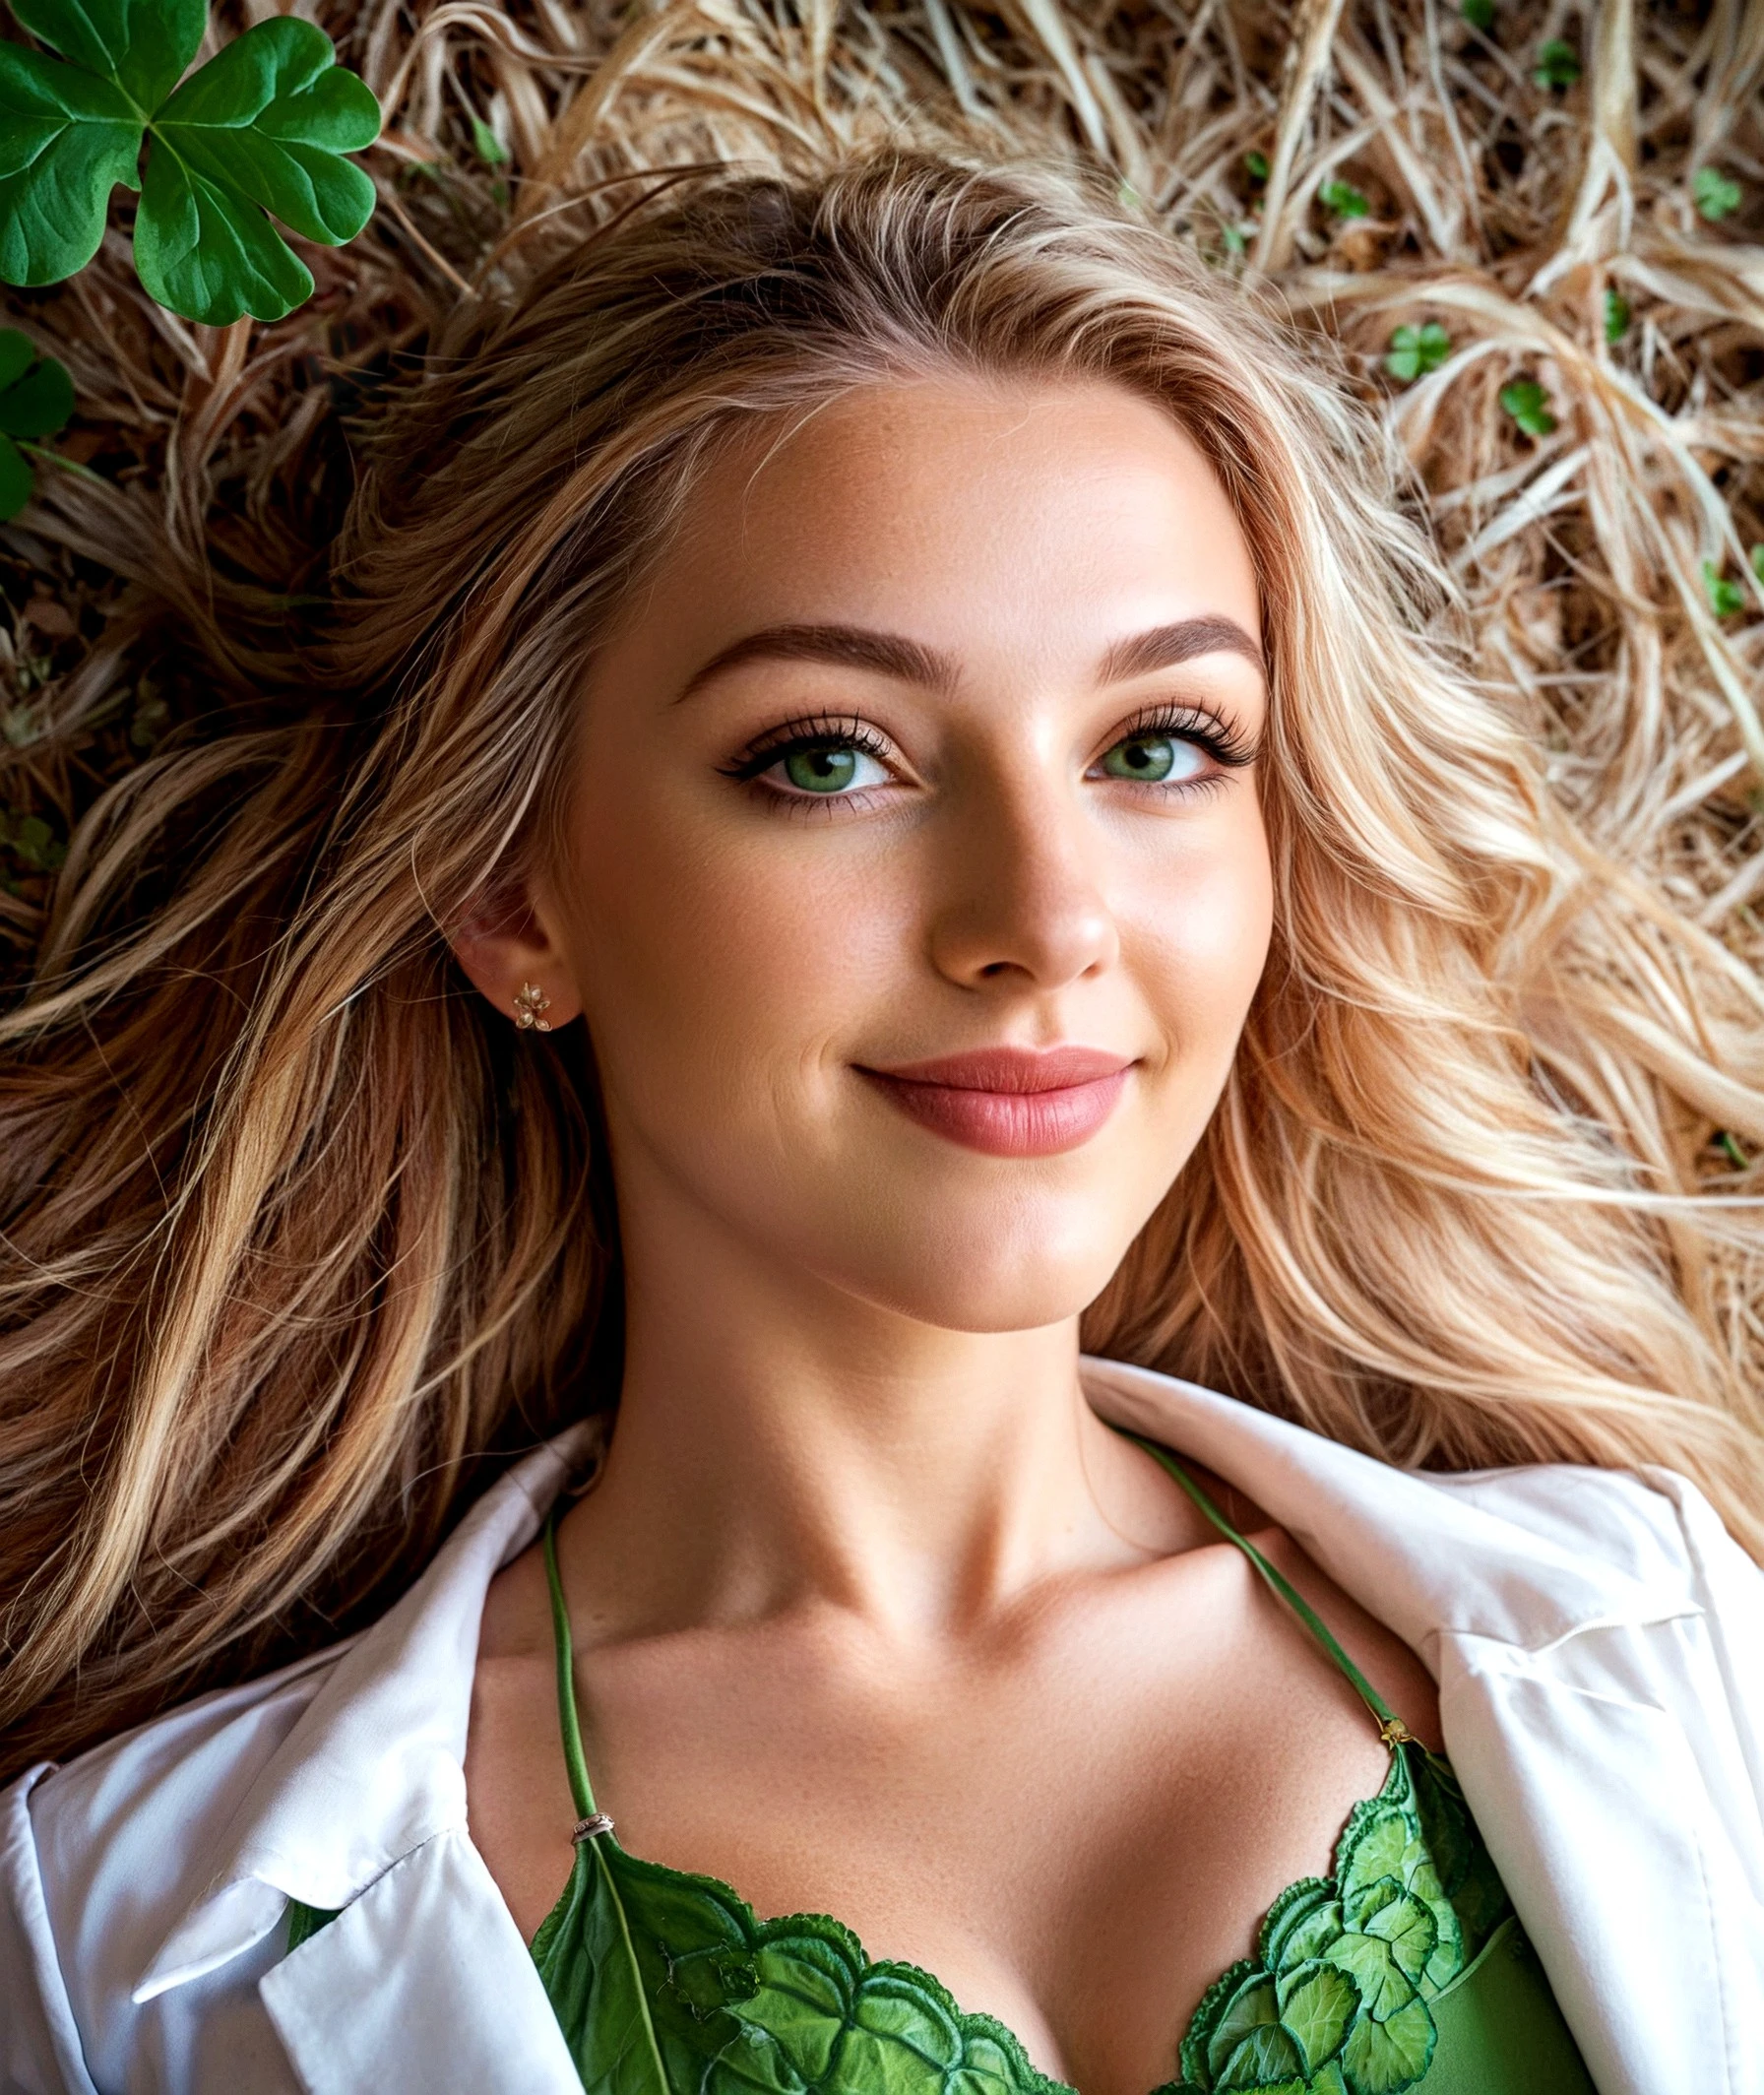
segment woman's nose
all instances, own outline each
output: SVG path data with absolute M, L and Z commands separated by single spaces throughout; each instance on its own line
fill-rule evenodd
M 975 790 L 950 810 L 952 824 L 937 865 L 942 890 L 932 911 L 930 943 L 932 963 L 946 978 L 968 988 L 1012 981 L 1027 988 L 1053 989 L 1112 966 L 1119 949 L 1117 929 L 1099 876 L 1101 841 L 1089 826 L 1070 783 L 1049 781 L 1041 791 L 999 794 Z

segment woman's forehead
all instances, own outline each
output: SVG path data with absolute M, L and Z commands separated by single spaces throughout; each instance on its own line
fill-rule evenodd
M 1193 440 L 1157 405 L 1105 382 L 951 380 L 866 386 L 775 429 L 746 431 L 704 471 L 669 547 L 652 572 L 633 624 L 647 628 L 645 646 L 696 670 L 744 635 L 776 627 L 834 624 L 913 637 L 954 660 L 1002 647 L 1058 662 L 1062 674 L 1104 663 L 1126 640 L 1156 628 L 1209 617 L 1259 635 L 1259 600 L 1252 557 L 1223 485 Z

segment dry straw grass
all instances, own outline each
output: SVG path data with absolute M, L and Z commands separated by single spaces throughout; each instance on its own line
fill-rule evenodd
M 1151 217 L 1229 269 L 1268 283 L 1399 432 L 1475 624 L 1482 670 L 1549 748 L 1552 780 L 1603 848 L 1751 968 L 1764 954 L 1764 587 L 1746 556 L 1764 535 L 1764 6 L 1517 5 L 1498 0 L 1486 34 L 1438 1 L 1019 0 L 991 9 L 950 0 L 680 0 L 610 7 L 599 0 L 322 0 L 315 12 L 387 107 L 386 136 L 368 159 L 384 201 L 368 235 L 342 253 L 310 252 L 320 296 L 278 327 L 190 328 L 148 303 L 128 269 L 122 208 L 98 263 L 67 287 L 9 295 L 10 316 L 73 369 L 81 413 L 32 509 L 0 534 L 0 972 L 28 970 L 57 849 L 102 787 L 170 736 L 201 736 L 219 707 L 239 707 L 185 635 L 248 669 L 254 648 L 295 658 L 351 476 L 345 420 L 415 354 L 439 312 L 494 290 L 550 239 L 617 208 L 630 170 L 724 158 L 799 166 L 879 134 L 1102 158 Z M 1432 321 L 1452 338 L 1444 364 L 1404 384 L 1384 367 L 1393 331 Z M 1749 1183 L 1745 1150 L 1707 1121 L 1684 1129 L 1686 1171 Z M 1556 427 L 1528 434 L 1500 405 L 1503 388 L 1540 385 Z M 1708 166 L 1739 185 L 1739 206 L 1712 222 L 1697 211 L 1696 173 Z M 1567 45 L 1581 76 L 1565 87 L 1536 77 L 1544 44 Z M 1366 209 L 1350 217 L 1318 200 L 1327 183 L 1350 184 Z M 1711 605 L 1710 573 L 1741 593 L 1737 610 Z M 1612 299 L 1628 310 L 1620 340 L 1606 340 Z M 1755 1291 L 1739 1287 L 1733 1315 L 1755 1317 Z M 227 29 L 272 10 L 248 0 Z

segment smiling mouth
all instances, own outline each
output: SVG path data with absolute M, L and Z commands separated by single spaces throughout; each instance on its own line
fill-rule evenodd
M 1025 1157 L 1056 1154 L 1079 1146 L 1097 1132 L 1114 1110 L 1135 1058 L 1078 1046 L 1039 1049 L 1001 1046 L 886 1069 L 855 1065 L 898 1109 L 926 1128 L 965 1147 L 992 1155 Z

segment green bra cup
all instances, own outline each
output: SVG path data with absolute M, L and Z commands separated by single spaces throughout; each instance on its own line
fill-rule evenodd
M 1298 1593 L 1223 1516 L 1166 1450 L 1134 1435 L 1294 1612 L 1365 1700 L 1392 1754 L 1380 1793 L 1353 1807 L 1329 1874 L 1290 1885 L 1264 1917 L 1253 1957 L 1236 1963 L 1208 1990 L 1192 2016 L 1165 2095 L 1596 2095 L 1591 2080 L 1446 1761 L 1415 1742 Z M 1075 2095 L 1035 2067 L 1017 2037 L 993 2016 L 963 2012 L 936 1977 L 909 1963 L 871 1960 L 853 1933 L 829 1915 L 797 1914 L 763 1922 L 728 1884 L 628 1855 L 596 1806 L 585 1764 L 574 1687 L 571 1637 L 554 1555 L 555 1507 L 542 1536 L 554 1619 L 563 1742 L 579 1817 L 572 1877 L 531 1947 L 587 2095 Z M 289 1947 L 330 1917 L 294 1909 Z

